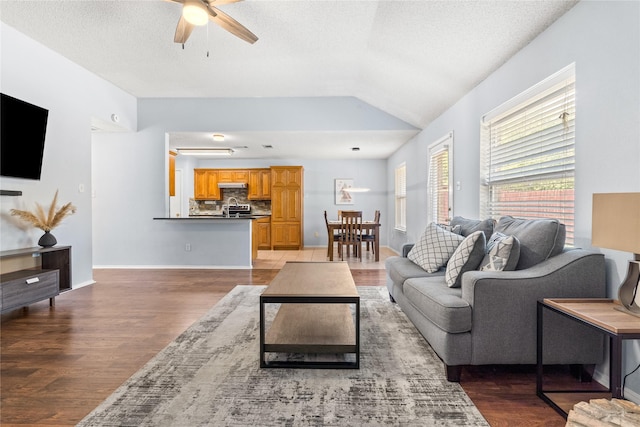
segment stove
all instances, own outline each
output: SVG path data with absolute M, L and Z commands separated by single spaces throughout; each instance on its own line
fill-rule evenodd
M 228 205 L 226 204 L 222 206 L 223 214 L 226 216 L 247 215 L 251 215 L 251 204 L 246 204 Z

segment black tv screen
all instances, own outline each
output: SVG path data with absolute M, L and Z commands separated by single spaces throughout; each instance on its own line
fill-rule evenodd
M 48 110 L 5 94 L 0 94 L 0 176 L 39 180 L 41 175 L 45 137 L 48 117 Z

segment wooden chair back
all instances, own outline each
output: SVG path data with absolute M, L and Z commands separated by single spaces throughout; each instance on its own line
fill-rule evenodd
M 362 226 L 362 211 L 342 211 L 341 225 L 340 242 L 341 247 L 344 246 L 353 246 L 360 259 L 361 259 L 361 250 L 359 250 L 359 245 L 361 244 Z M 341 250 L 342 255 L 342 259 L 344 259 L 344 249 Z

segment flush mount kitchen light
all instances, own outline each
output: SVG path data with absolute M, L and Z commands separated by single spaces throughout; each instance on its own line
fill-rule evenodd
M 209 155 L 218 156 L 229 156 L 233 154 L 233 150 L 229 148 L 179 148 L 178 153 L 182 155 L 211 156 Z
M 204 4 L 199 0 L 186 0 L 183 7 L 183 16 L 189 23 L 193 25 L 200 26 L 205 25 L 208 21 L 208 13 L 206 8 Z
M 213 140 L 219 142 L 223 142 L 225 140 L 225 136 L 222 134 L 213 134 Z

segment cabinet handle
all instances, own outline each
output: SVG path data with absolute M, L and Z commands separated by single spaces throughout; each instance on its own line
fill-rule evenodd
M 26 283 L 29 284 L 31 284 L 36 283 L 40 281 L 38 277 L 34 277 L 32 278 L 26 279 Z

